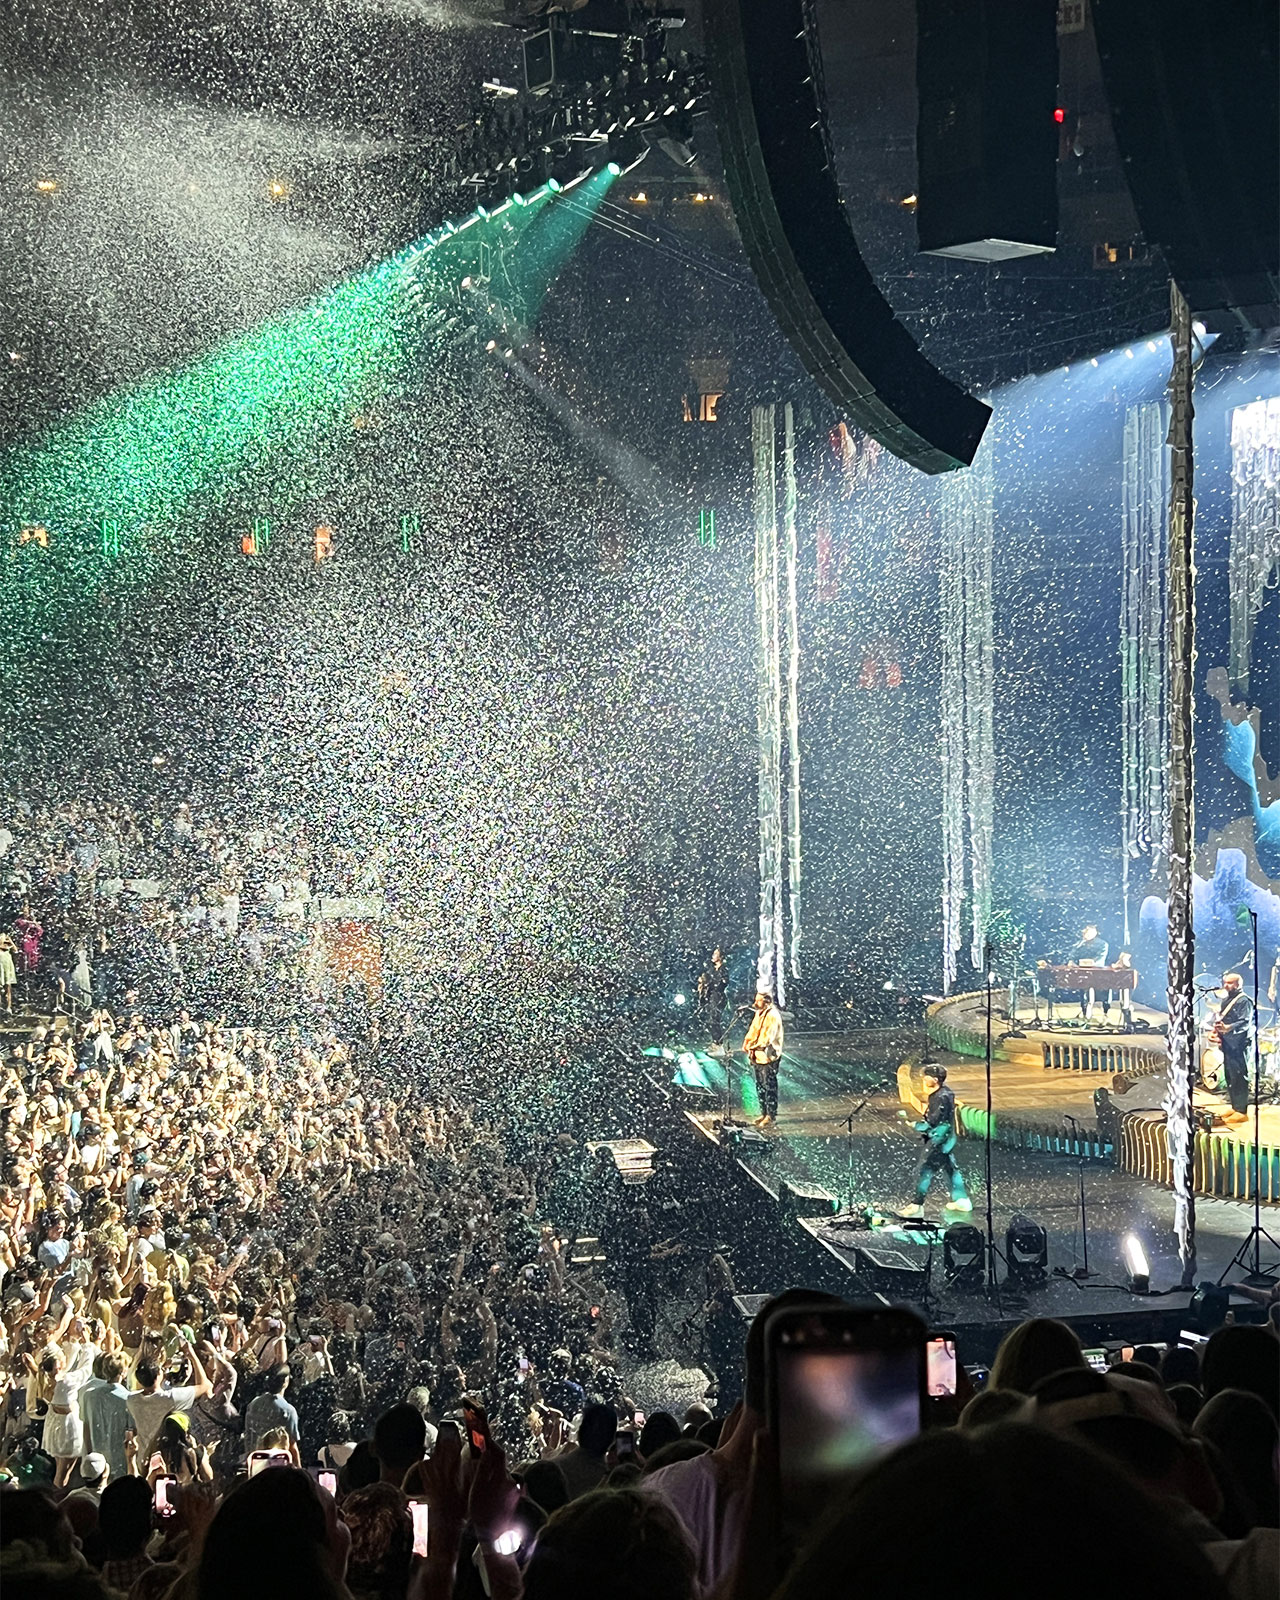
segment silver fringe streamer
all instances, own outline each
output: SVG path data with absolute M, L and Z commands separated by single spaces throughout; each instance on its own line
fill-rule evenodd
M 1196 1070 L 1194 922 L 1193 918 L 1195 589 L 1192 324 L 1188 304 L 1176 282 L 1170 281 L 1173 359 L 1170 380 L 1170 503 L 1167 553 L 1169 877 L 1168 915 L 1167 1044 L 1169 1066 L 1165 1106 L 1175 1225 L 1184 1288 L 1194 1286 L 1196 1269 L 1195 1204 L 1193 1177 L 1192 1095 Z
M 1230 609 L 1230 676 L 1234 690 L 1248 699 L 1253 626 L 1280 566 L 1280 398 L 1270 398 L 1235 408 L 1231 415 L 1233 500 L 1229 563 Z
M 784 407 L 784 485 L 783 514 L 785 549 L 786 623 L 788 653 L 786 700 L 786 717 L 789 752 L 787 837 L 790 932 L 788 972 L 798 982 L 800 975 L 801 907 L 801 822 L 800 747 L 798 691 L 800 650 L 798 608 L 798 552 L 797 497 L 793 407 L 789 402 Z
M 1122 877 L 1124 941 L 1130 945 L 1130 876 L 1133 862 L 1147 857 L 1154 863 L 1166 850 L 1165 783 L 1167 648 L 1165 600 L 1166 533 L 1169 493 L 1167 441 L 1169 411 L 1162 401 L 1130 407 L 1125 418 L 1123 469 L 1123 560 L 1120 629 L 1122 689 Z
M 753 503 L 755 533 L 754 579 L 757 622 L 757 717 L 759 757 L 758 794 L 760 896 L 758 986 L 773 993 L 780 1007 L 785 1001 L 783 926 L 783 857 L 781 767 L 781 673 L 779 591 L 779 559 L 776 492 L 775 407 L 769 406 L 752 409 Z
M 994 484 L 990 451 L 982 450 L 971 469 L 950 475 L 942 485 L 942 546 L 940 584 L 942 651 L 941 733 L 943 776 L 943 873 L 942 896 L 944 993 L 949 993 L 956 979 L 967 887 L 970 906 L 970 954 L 974 968 L 983 968 L 991 907 L 994 765 L 992 564 Z

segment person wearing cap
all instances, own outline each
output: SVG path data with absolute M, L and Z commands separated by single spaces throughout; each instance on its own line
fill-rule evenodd
M 104 1455 L 97 1452 L 89 1452 L 81 1457 L 79 1463 L 80 1484 L 67 1495 L 66 1500 L 87 1499 L 96 1507 L 111 1475 L 109 1465 Z
M 925 1147 L 917 1179 L 915 1204 L 906 1207 L 902 1215 L 922 1219 L 924 1203 L 929 1193 L 935 1171 L 941 1173 L 949 1181 L 950 1194 L 946 1209 L 963 1212 L 972 1210 L 963 1175 L 954 1154 L 957 1143 L 955 1097 L 953 1091 L 946 1087 L 947 1070 L 942 1064 L 928 1063 L 922 1069 L 924 1100 L 914 1102 L 921 1116 L 911 1124 L 913 1131 L 922 1136 Z
M 776 1120 L 778 1104 L 778 1063 L 783 1052 L 784 1034 L 782 1018 L 771 993 L 762 989 L 757 992 L 753 1003 L 754 1015 L 743 1042 L 743 1050 L 753 1068 L 761 1114 L 756 1120 L 758 1127 L 768 1127 Z

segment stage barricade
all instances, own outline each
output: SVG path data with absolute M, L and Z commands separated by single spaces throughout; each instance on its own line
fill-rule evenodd
M 1252 1142 L 1239 1135 L 1196 1129 L 1194 1147 L 1194 1185 L 1196 1192 L 1204 1196 L 1252 1202 Z M 1167 1187 L 1171 1180 L 1165 1116 L 1161 1111 L 1132 1111 L 1123 1120 L 1119 1162 L 1124 1169 L 1144 1179 Z M 1280 1147 L 1263 1141 L 1258 1152 L 1260 1198 L 1263 1203 L 1280 1204 Z

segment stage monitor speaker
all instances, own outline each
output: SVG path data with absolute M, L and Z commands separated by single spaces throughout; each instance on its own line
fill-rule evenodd
M 827 129 L 820 54 L 808 0 L 707 0 L 705 11 L 712 96 L 728 191 L 749 262 L 780 326 L 804 367 L 846 416 L 897 456 L 930 474 L 970 465 L 991 414 L 990 408 L 955 385 L 927 360 L 880 292 L 859 250 L 841 197 Z
M 1132 195 L 1147 241 L 1159 245 L 1191 308 L 1213 331 L 1270 329 L 1280 324 L 1280 160 L 1276 6 L 1273 0 L 1229 0 L 1208 8 L 1197 0 L 1094 0 L 1092 10 L 1106 92 Z
M 924 1264 L 898 1250 L 879 1246 L 872 1247 L 857 1245 L 854 1250 L 857 1274 L 873 1291 L 890 1296 L 911 1297 L 919 1293 L 925 1284 Z
M 780 1184 L 779 1201 L 782 1206 L 797 1216 L 834 1216 L 839 1210 L 839 1201 L 835 1196 L 818 1186 L 810 1184 L 794 1184 L 784 1179 Z
M 1059 130 L 1054 114 L 1058 97 L 1057 0 L 917 0 L 917 234 L 920 251 L 985 263 L 1048 252 L 1056 247 L 1058 212 L 1056 181 Z

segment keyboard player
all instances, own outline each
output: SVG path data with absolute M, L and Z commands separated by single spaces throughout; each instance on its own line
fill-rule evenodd
M 1074 966 L 1106 966 L 1109 948 L 1107 941 L 1101 937 L 1097 925 L 1090 924 L 1083 927 L 1078 941 L 1069 953 L 1068 964 Z M 1096 995 L 1092 988 L 1080 993 L 1081 1016 L 1087 1019 L 1091 1017 Z M 1110 993 L 1107 992 L 1103 1002 L 1104 1018 L 1109 1010 Z

